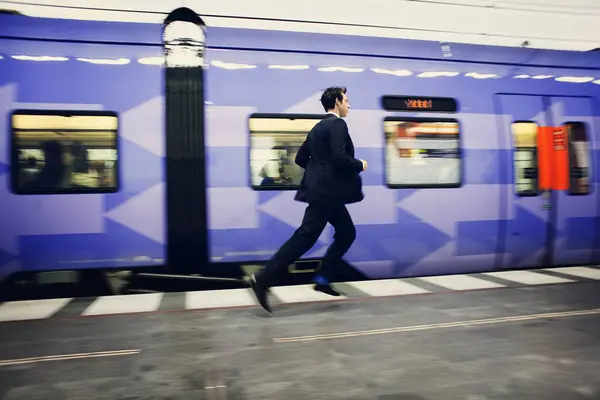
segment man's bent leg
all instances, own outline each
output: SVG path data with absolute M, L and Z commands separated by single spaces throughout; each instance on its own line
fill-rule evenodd
M 333 278 L 336 266 L 340 265 L 343 255 L 349 250 L 356 238 L 356 229 L 349 213 L 344 204 L 332 207 L 329 216 L 328 221 L 335 229 L 334 239 L 323 258 L 320 270 L 315 278 L 315 283 L 323 285 L 327 285 Z
M 308 205 L 301 225 L 294 233 L 279 249 L 267 264 L 265 269 L 256 274 L 257 279 L 267 286 L 271 286 L 275 281 L 287 271 L 288 266 L 297 260 L 304 254 L 313 247 L 327 224 L 327 213 L 322 209 L 313 205 Z

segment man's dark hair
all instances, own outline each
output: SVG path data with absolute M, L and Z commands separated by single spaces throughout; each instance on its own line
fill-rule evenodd
M 348 90 L 344 87 L 339 87 L 333 86 L 335 87 L 330 87 L 325 90 L 322 95 L 320 101 L 326 112 L 334 108 L 335 108 L 336 100 L 343 101 L 343 96 Z

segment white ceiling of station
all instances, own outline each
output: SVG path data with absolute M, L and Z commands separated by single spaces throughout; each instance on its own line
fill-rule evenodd
M 463 5 L 501 9 L 524 10 L 547 12 L 562 12 L 588 14 L 590 11 L 600 12 L 600 3 L 596 0 L 423 0 L 423 2 L 443 4 Z
M 269 29 L 415 39 L 508 46 L 521 46 L 526 42 L 528 47 L 553 49 L 586 51 L 600 47 L 600 0 L 347 0 L 343 1 L 305 0 L 0 0 L 0 9 L 12 9 L 27 15 L 56 18 L 140 22 L 161 22 L 171 10 L 183 6 L 189 7 L 202 16 L 208 26 L 237 27 L 252 29 Z

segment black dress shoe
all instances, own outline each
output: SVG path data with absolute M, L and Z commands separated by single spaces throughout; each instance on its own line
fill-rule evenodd
M 254 273 L 249 280 L 250 285 L 255 295 L 257 300 L 263 309 L 270 313 L 273 313 L 269 305 L 267 296 L 269 289 L 263 284 L 257 280 L 257 279 Z
M 314 289 L 316 291 L 317 291 L 333 296 L 344 296 L 346 295 L 342 292 L 333 288 L 331 285 L 327 284 L 315 284 Z

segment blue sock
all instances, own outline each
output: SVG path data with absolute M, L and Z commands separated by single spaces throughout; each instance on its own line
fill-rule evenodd
M 314 282 L 320 285 L 327 285 L 329 283 L 327 279 L 319 275 L 318 275 L 314 277 Z

